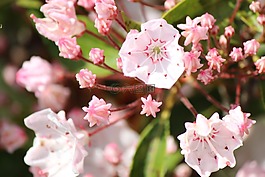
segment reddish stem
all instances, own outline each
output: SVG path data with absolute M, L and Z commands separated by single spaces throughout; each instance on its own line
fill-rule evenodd
M 178 93 L 180 97 L 180 100 L 188 110 L 192 113 L 195 118 L 196 118 L 198 113 L 191 103 L 185 95 L 184 97 L 184 95 L 179 88 Z
M 235 8 L 229 20 L 229 23 L 231 26 L 236 16 L 236 14 L 238 11 L 243 0 L 237 0 Z

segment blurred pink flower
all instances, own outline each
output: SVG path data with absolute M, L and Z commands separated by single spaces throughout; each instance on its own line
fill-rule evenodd
M 185 163 L 182 163 L 180 164 L 175 168 L 174 173 L 175 176 L 173 177 L 191 177 L 192 173 L 192 169 Z
M 182 74 L 184 70 L 184 64 L 182 59 L 184 52 L 182 47 L 178 44 L 178 40 L 180 36 L 178 31 L 171 25 L 167 23 L 164 19 L 154 19 L 142 24 L 141 27 L 141 32 L 134 30 L 130 31 L 127 35 L 126 39 L 121 48 L 119 54 L 122 60 L 123 66 L 123 72 L 125 76 L 136 77 L 143 81 L 147 84 L 151 84 L 158 88 L 164 88 L 168 89 L 172 87 Z M 167 31 L 166 33 L 163 31 Z
M 171 136 L 167 136 L 166 141 L 166 152 L 167 154 L 171 154 L 176 153 L 176 152 L 178 148 L 178 147 L 175 140 L 173 136 L 169 135 Z
M 238 171 L 235 177 L 265 177 L 265 169 L 259 165 L 256 161 L 252 161 L 250 162 L 246 162 Z
M 78 0 L 77 4 L 80 6 L 84 7 L 85 9 L 89 11 L 93 10 L 93 9 L 95 5 L 95 1 L 97 0 Z
M 104 149 L 104 156 L 106 160 L 110 163 L 114 165 L 116 165 L 120 163 L 122 154 L 120 149 L 118 145 L 115 143 L 110 143 L 106 145 Z
M 176 0 L 165 0 L 164 5 L 165 9 L 169 10 L 169 9 L 173 8 L 176 4 Z
M 79 82 L 80 88 L 90 88 L 94 86 L 96 81 L 96 75 L 92 73 L 92 72 L 87 69 L 81 69 L 79 73 L 76 74 L 76 80 Z
M 63 37 L 59 39 L 56 43 L 56 44 L 59 48 L 59 52 L 60 50 L 59 56 L 64 57 L 62 58 L 76 59 L 81 52 L 81 48 L 80 47 L 77 43 L 76 37 L 71 38 L 67 37 Z
M 250 5 L 249 6 L 250 10 L 252 10 L 254 12 L 260 12 L 262 8 L 261 3 L 258 1 L 252 1 Z
M 233 151 L 242 145 L 241 138 L 227 128 L 225 123 L 219 119 L 218 113 L 214 113 L 209 120 L 200 114 L 197 115 L 196 122 L 193 123 L 185 122 L 186 132 L 178 136 L 178 138 L 180 141 L 181 152 L 185 157 L 185 162 L 192 168 L 201 176 L 206 177 L 210 176 L 211 173 L 223 168 L 227 166 L 234 167 L 236 163 Z
M 162 105 L 162 102 L 158 102 L 155 100 L 151 98 L 153 97 L 149 94 L 146 100 L 144 97 L 141 97 L 141 99 L 143 103 L 142 108 L 142 112 L 141 110 L 140 114 L 146 114 L 146 116 L 152 115 L 155 119 L 156 115 L 156 113 L 160 111 L 159 107 Z
M 108 104 L 102 99 L 97 98 L 94 94 L 92 97 L 92 99 L 89 103 L 89 107 L 82 107 L 83 111 L 87 113 L 85 117 L 83 118 L 86 120 L 90 123 L 89 126 L 91 127 L 97 124 L 98 126 L 102 124 L 107 124 L 109 123 L 110 109 L 111 105 L 109 102 Z
M 254 39 L 250 40 L 249 40 L 243 43 L 244 47 L 244 51 L 245 55 L 255 55 L 260 47 L 260 43 Z
M 258 71 L 258 73 L 265 73 L 265 57 L 264 56 L 259 59 L 254 63 L 256 67 L 256 68 Z

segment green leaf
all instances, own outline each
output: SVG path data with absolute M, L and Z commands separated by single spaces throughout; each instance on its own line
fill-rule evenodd
M 203 10 L 203 8 L 199 1 L 200 0 L 184 0 L 179 3 L 173 8 L 165 13 L 162 17 L 163 18 L 169 23 L 172 24 L 178 22 L 183 19 L 187 16 L 193 17 L 200 14 Z
M 16 3 L 18 6 L 29 9 L 40 9 L 40 8 L 42 4 L 42 2 L 38 0 L 17 0 Z
M 143 131 L 140 137 L 140 140 L 134 157 L 130 175 L 130 177 L 145 177 L 143 176 L 150 177 L 162 177 L 164 176 L 166 172 L 164 164 L 165 164 L 166 158 L 166 138 L 169 134 L 169 120 L 167 119 L 161 119 L 157 118 L 157 119 L 151 122 Z

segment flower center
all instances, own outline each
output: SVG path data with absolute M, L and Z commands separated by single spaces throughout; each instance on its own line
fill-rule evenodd
M 161 52 L 160 47 L 156 46 L 153 48 L 153 52 L 156 54 L 159 54 Z

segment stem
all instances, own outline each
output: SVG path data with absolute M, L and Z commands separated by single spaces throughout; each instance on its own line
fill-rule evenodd
M 178 90 L 176 86 L 173 86 L 170 90 L 170 91 L 165 100 L 164 106 L 165 105 L 161 114 L 161 119 L 166 120 L 167 118 L 168 120 L 171 114 L 172 110 L 172 109 L 176 101 L 176 97 L 178 92 Z
M 120 50 L 120 46 L 112 39 L 110 35 L 106 35 L 113 47 L 117 49 L 118 50 Z
M 142 1 L 137 1 L 143 5 L 154 8 L 158 10 L 166 11 L 164 10 L 166 10 L 164 6 L 156 5 L 150 4 L 146 2 Z
M 91 35 L 96 38 L 102 41 L 107 44 L 111 44 L 109 42 L 102 37 L 92 32 L 93 31 L 86 30 L 85 32 L 90 35 Z
M 235 103 L 236 105 L 240 105 L 240 101 L 241 91 L 241 81 L 239 78 L 236 86 L 236 94 Z
M 188 110 L 192 113 L 195 118 L 196 118 L 198 113 L 191 103 L 186 96 L 184 96 L 182 92 L 179 90 L 180 100 Z
M 141 100 L 139 99 L 135 100 L 135 101 L 131 103 L 121 107 L 115 108 L 110 109 L 111 112 L 121 111 L 121 110 L 137 107 L 138 106 Z
M 123 74 L 123 73 L 111 67 L 105 63 L 103 63 L 103 66 L 107 69 L 111 71 L 116 73 L 124 75 Z
M 243 0 L 237 0 L 235 8 L 229 20 L 229 23 L 231 26 L 236 16 L 236 14 L 238 11 Z
M 124 26 L 124 22 L 123 24 L 119 19 L 116 18 L 115 20 L 127 33 L 127 29 L 125 25 Z

